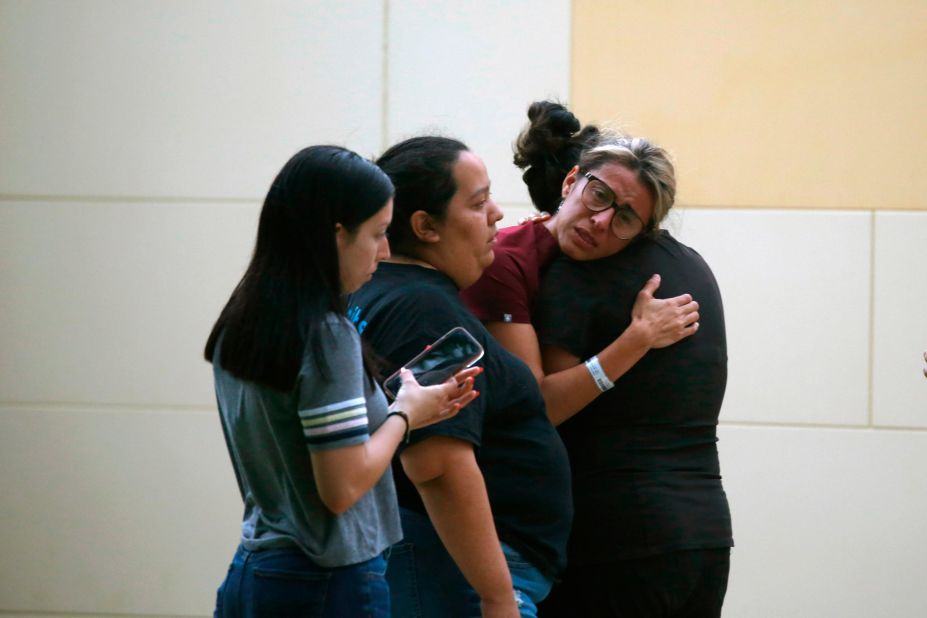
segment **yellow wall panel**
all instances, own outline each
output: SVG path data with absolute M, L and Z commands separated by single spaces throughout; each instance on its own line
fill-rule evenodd
M 574 0 L 571 105 L 583 121 L 612 124 L 659 142 L 674 153 L 678 168 L 680 205 L 717 206 L 927 210 L 927 1 L 853 0 L 842 4 L 831 0 L 810 0 L 763 4 L 750 1 L 671 0 L 636 1 Z

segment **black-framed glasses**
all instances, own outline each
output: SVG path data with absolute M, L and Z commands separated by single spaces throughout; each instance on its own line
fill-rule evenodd
M 617 238 L 624 240 L 630 240 L 639 234 L 644 229 L 644 223 L 633 209 L 628 205 L 618 204 L 615 200 L 615 195 L 611 188 L 603 181 L 587 171 L 583 175 L 588 180 L 581 193 L 581 200 L 584 207 L 593 212 L 601 212 L 611 208 L 615 209 L 611 222 L 610 229 Z

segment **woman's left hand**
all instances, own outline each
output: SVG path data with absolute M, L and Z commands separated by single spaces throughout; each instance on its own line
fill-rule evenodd
M 644 286 L 639 293 L 632 309 L 632 320 L 643 329 L 651 348 L 660 348 L 669 346 L 695 333 L 699 327 L 699 306 L 688 293 L 670 299 L 658 299 L 653 296 L 660 284 L 660 275 L 654 275 Z
M 411 371 L 402 367 L 400 371 L 402 385 L 392 408 L 404 410 L 408 414 L 410 429 L 417 429 L 452 417 L 480 394 L 474 390 L 474 380 L 482 371 L 482 367 L 472 367 L 462 370 L 441 384 L 430 386 L 420 386 Z

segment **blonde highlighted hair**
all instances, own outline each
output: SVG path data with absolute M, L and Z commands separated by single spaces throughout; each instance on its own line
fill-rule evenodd
M 617 164 L 636 172 L 642 183 L 650 191 L 653 201 L 653 212 L 651 220 L 646 229 L 649 234 L 655 231 L 674 205 L 676 189 L 675 170 L 667 151 L 644 138 L 627 137 L 612 131 L 602 130 L 592 147 L 584 151 L 580 157 L 578 164 L 580 173 L 591 172 L 606 164 Z

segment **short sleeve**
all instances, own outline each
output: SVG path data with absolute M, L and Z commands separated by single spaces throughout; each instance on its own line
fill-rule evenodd
M 543 277 L 536 309 L 534 324 L 541 344 L 559 347 L 580 358 L 588 356 L 589 336 L 588 325 L 593 306 L 591 299 L 595 296 L 590 288 L 594 283 L 589 281 L 581 265 L 564 258 L 559 258 L 553 262 Z
M 460 293 L 460 297 L 469 310 L 481 321 L 493 321 L 523 323 L 531 323 L 530 298 L 526 277 L 514 256 L 507 252 L 497 250 L 495 259 L 485 271 L 477 282 Z
M 364 443 L 369 439 L 368 420 L 364 387 L 365 376 L 359 338 L 356 332 L 346 319 L 331 317 L 321 328 L 320 341 L 327 367 L 323 373 L 311 350 L 307 348 L 298 380 L 298 414 L 309 451 L 329 450 Z
M 487 343 L 482 338 L 483 328 L 456 299 L 449 299 L 445 293 L 428 286 L 404 290 L 403 294 L 391 299 L 388 311 L 371 320 L 363 335 L 386 363 L 383 374 L 389 375 L 451 329 L 458 326 L 466 327 L 485 347 Z M 484 410 L 486 396 L 480 396 L 451 418 L 416 430 L 411 433 L 410 443 L 414 444 L 432 436 L 451 437 L 465 441 L 477 446 L 481 445 Z M 485 375 L 479 375 L 475 382 L 475 388 L 485 393 L 487 387 Z

